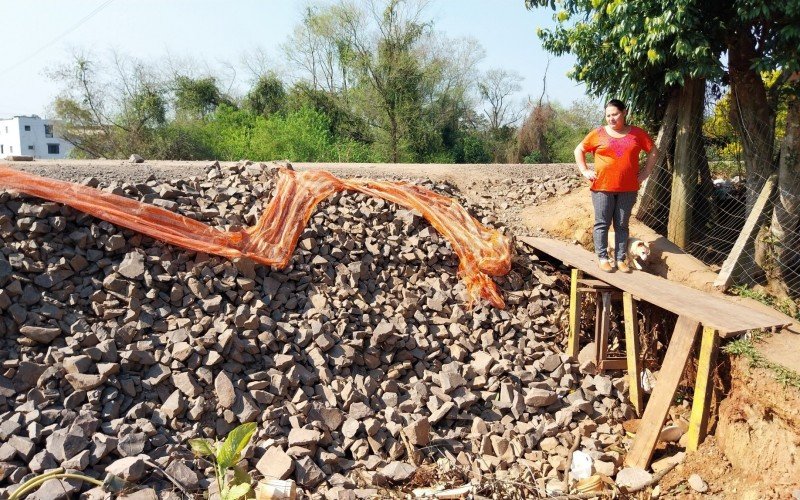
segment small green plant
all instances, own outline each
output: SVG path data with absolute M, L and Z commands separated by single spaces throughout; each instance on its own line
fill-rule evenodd
M 785 298 L 783 299 L 777 298 L 762 291 L 753 289 L 745 285 L 732 286 L 731 292 L 742 297 L 749 298 L 756 300 L 800 321 L 800 312 L 797 312 L 798 305 L 793 303 L 791 299 Z
M 726 344 L 723 348 L 723 352 L 728 354 L 746 357 L 750 362 L 751 366 L 770 370 L 777 381 L 785 386 L 792 386 L 800 389 L 800 375 L 792 370 L 778 364 L 769 361 L 757 350 L 755 344 L 763 339 L 763 334 L 759 333 L 751 336 L 749 334 L 744 337 L 734 340 Z
M 256 423 L 250 422 L 238 426 L 231 431 L 222 443 L 216 442 L 201 438 L 188 440 L 191 448 L 197 456 L 209 457 L 214 464 L 215 474 L 220 495 L 222 500 L 236 500 L 248 494 L 251 490 L 252 479 L 247 472 L 236 465 L 241 458 L 241 453 L 247 445 L 256 429 Z M 234 473 L 232 480 L 228 481 L 227 472 L 232 468 Z

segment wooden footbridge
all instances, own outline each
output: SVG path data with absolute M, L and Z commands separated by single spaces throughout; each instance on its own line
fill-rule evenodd
M 567 352 L 575 358 L 579 352 L 580 312 L 581 293 L 598 292 L 597 336 L 600 362 L 604 362 L 611 291 L 622 292 L 627 356 L 620 366 L 611 365 L 607 368 L 628 368 L 631 401 L 643 418 L 626 459 L 626 465 L 644 468 L 648 466 L 675 393 L 701 327 L 702 334 L 688 435 L 688 450 L 696 450 L 706 435 L 709 405 L 711 376 L 715 365 L 719 339 L 732 337 L 753 330 L 782 328 L 788 324 L 785 317 L 774 315 L 640 271 L 629 273 L 606 273 L 598 269 L 595 256 L 583 248 L 552 239 L 522 237 L 521 241 L 538 251 L 552 256 L 571 268 L 570 327 Z M 636 301 L 643 301 L 677 314 L 678 319 L 671 337 L 656 386 L 642 414 L 641 363 L 637 336 Z M 583 275 L 590 275 L 599 279 L 586 279 Z

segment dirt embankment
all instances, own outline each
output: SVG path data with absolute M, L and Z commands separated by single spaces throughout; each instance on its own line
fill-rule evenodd
M 716 411 L 713 432 L 695 453 L 687 454 L 685 461 L 663 478 L 660 487 L 667 497 L 682 497 L 687 494 L 686 479 L 693 474 L 699 474 L 709 486 L 708 494 L 717 498 L 758 500 L 796 498 L 792 496 L 800 487 L 800 389 L 777 382 L 772 372 L 751 366 L 748 359 L 741 357 L 731 357 L 730 372 L 724 377 L 730 385 Z

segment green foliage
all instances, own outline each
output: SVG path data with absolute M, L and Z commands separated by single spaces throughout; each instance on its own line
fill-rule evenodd
M 458 162 L 470 164 L 475 163 L 487 163 L 491 162 L 491 155 L 487 144 L 485 140 L 476 134 L 466 134 L 462 139 L 462 152 Z
M 216 443 L 202 438 L 189 440 L 189 444 L 193 452 L 199 457 L 209 457 L 214 465 L 216 478 L 220 494 L 221 500 L 236 500 L 248 494 L 251 490 L 252 478 L 245 472 L 238 468 L 234 472 L 233 481 L 228 481 L 226 472 L 241 460 L 241 453 L 249 442 L 256 429 L 256 423 L 250 422 L 238 426 L 231 431 L 222 443 Z
M 640 0 L 624 2 L 620 0 L 569 0 L 560 4 L 564 9 L 553 15 L 558 25 L 551 30 L 540 30 L 539 35 L 546 49 L 558 55 L 572 52 L 578 60 L 571 74 L 577 81 L 584 82 L 592 96 L 611 95 L 619 96 L 648 117 L 656 115 L 670 89 L 682 85 L 687 78 L 718 78 L 723 75 L 719 57 L 726 47 L 719 23 L 706 10 L 724 10 L 722 1 L 681 0 L 669 3 L 658 0 Z M 528 8 L 550 5 L 555 11 L 556 5 L 545 0 L 525 0 Z
M 245 98 L 245 106 L 253 114 L 268 116 L 284 110 L 287 103 L 287 96 L 283 84 L 275 75 L 261 76 Z
M 779 298 L 768 294 L 761 290 L 754 289 L 744 285 L 739 285 L 732 288 L 731 292 L 736 295 L 756 300 L 777 310 L 788 316 L 792 317 L 796 320 L 800 321 L 800 313 L 798 309 L 799 304 L 788 298 Z
M 310 108 L 328 117 L 330 121 L 330 131 L 334 136 L 347 140 L 349 139 L 365 143 L 371 143 L 372 139 L 365 121 L 349 108 L 342 94 L 329 92 L 314 88 L 305 82 L 298 82 L 291 89 L 287 97 L 287 106 L 290 111 L 296 111 L 302 108 Z
M 517 138 L 518 144 L 517 158 L 523 163 L 574 163 L 574 148 L 586 135 L 591 129 L 595 128 L 601 124 L 603 115 L 602 105 L 594 101 L 586 99 L 574 102 L 570 107 L 566 108 L 558 104 L 544 103 L 533 107 L 521 127 Z
M 185 76 L 177 76 L 174 81 L 175 109 L 178 117 L 184 119 L 202 119 L 212 112 L 221 104 L 231 104 L 230 100 L 221 92 L 214 77 L 199 78 L 195 79 Z
M 791 386 L 796 388 L 800 388 L 800 374 L 779 364 L 767 360 L 757 349 L 757 343 L 762 340 L 762 335 L 758 334 L 754 335 L 749 334 L 744 337 L 733 340 L 723 346 L 722 351 L 730 355 L 743 356 L 748 358 L 752 367 L 761 368 L 769 370 L 777 381 L 785 386 Z

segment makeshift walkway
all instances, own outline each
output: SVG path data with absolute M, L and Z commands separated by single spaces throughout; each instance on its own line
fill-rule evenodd
M 641 404 L 640 365 L 636 331 L 635 304 L 637 300 L 649 303 L 678 315 L 656 386 L 643 413 L 640 426 L 626 459 L 626 465 L 644 468 L 648 466 L 675 393 L 701 326 L 702 336 L 688 437 L 688 450 L 696 450 L 705 437 L 708 416 L 711 376 L 715 363 L 719 338 L 729 338 L 751 330 L 777 329 L 787 325 L 785 318 L 758 310 L 637 270 L 629 274 L 617 272 L 606 273 L 598 269 L 594 254 L 578 246 L 547 238 L 530 238 L 522 237 L 520 241 L 561 261 L 572 268 L 570 323 L 568 354 L 577 357 L 580 314 L 580 292 L 589 289 L 598 289 L 597 280 L 583 280 L 583 273 L 596 277 L 608 288 L 618 289 L 623 295 L 628 362 L 631 385 L 631 398 L 638 411 Z

